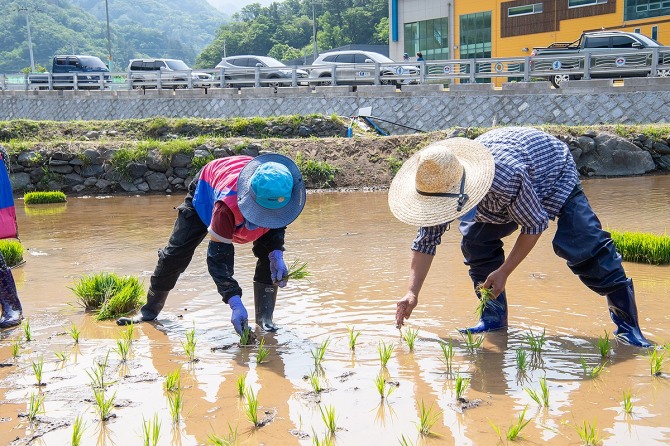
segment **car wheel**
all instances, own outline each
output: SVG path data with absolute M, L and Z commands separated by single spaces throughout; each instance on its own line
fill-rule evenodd
M 662 77 L 670 77 L 670 69 L 659 69 L 657 72 L 657 76 Z
M 141 82 L 133 82 L 132 87 L 132 88 L 136 90 L 140 90 L 144 89 L 144 87 Z
M 556 88 L 560 88 L 561 84 L 567 81 L 570 79 L 569 75 L 565 74 L 559 74 L 551 76 L 550 80 L 552 85 Z
M 320 76 L 320 79 L 323 79 L 316 85 L 323 86 L 330 86 L 332 85 L 332 81 L 330 78 L 330 76 Z

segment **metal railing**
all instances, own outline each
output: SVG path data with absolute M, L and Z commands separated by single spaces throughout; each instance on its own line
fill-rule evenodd
M 30 74 L 0 75 L 0 90 L 83 90 L 176 89 L 213 88 L 241 88 L 355 85 L 386 85 L 472 83 L 496 79 L 526 81 L 564 76 L 574 79 L 608 78 L 633 76 L 670 77 L 670 49 L 657 48 L 648 50 L 623 50 L 615 54 L 603 54 L 596 51 L 586 51 L 582 53 L 500 58 L 441 60 L 410 63 L 374 63 L 345 65 L 295 66 L 282 69 L 270 67 L 236 68 L 224 68 L 209 70 L 98 73 Z

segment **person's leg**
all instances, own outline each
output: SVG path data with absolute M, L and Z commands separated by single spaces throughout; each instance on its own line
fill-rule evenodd
M 191 202 L 192 193 L 189 193 L 183 204 L 177 207 L 178 215 L 174 225 L 173 230 L 167 245 L 158 251 L 158 261 L 150 280 L 151 285 L 147 295 L 147 303 L 141 308 L 139 313 L 133 317 L 117 319 L 117 324 L 124 325 L 146 321 L 151 321 L 157 318 L 165 303 L 169 293 L 174 287 L 179 277 L 188 266 L 197 247 L 207 235 L 207 227 L 198 216 Z
M 622 263 L 621 255 L 617 252 L 609 233 L 603 230 L 600 222 L 590 206 L 586 197 L 580 189 L 576 189 L 564 205 L 558 217 L 557 230 L 553 243 L 555 253 L 566 261 L 568 266 L 588 288 L 599 294 L 607 297 L 610 315 L 617 328 L 614 333 L 619 340 L 632 345 L 647 347 L 651 345 L 645 338 L 639 327 L 637 310 L 632 280 L 626 276 Z
M 484 282 L 489 274 L 501 266 L 505 260 L 502 238 L 514 232 L 518 227 L 517 223 L 495 224 L 472 222 L 460 222 L 459 229 L 462 235 L 461 247 L 465 260 L 465 264 L 469 266 L 469 274 L 472 280 L 478 298 L 482 299 L 477 290 L 478 285 Z M 463 332 L 479 333 L 507 327 L 507 311 L 506 292 L 504 291 L 494 300 L 489 300 L 484 308 L 479 322 L 475 326 L 459 330 Z
M 257 259 L 254 277 L 254 290 L 255 320 L 257 325 L 262 329 L 266 331 L 276 331 L 277 327 L 273 322 L 273 313 L 275 308 L 277 296 L 278 286 L 272 283 L 269 256 L 269 251 L 262 242 L 255 241 L 253 248 L 253 253 Z
M 5 328 L 15 326 L 21 323 L 23 318 L 22 311 L 22 307 L 20 302 L 11 270 L 6 264 L 1 252 L 0 255 L 0 305 L 1 309 L 0 322 L 0 328 Z

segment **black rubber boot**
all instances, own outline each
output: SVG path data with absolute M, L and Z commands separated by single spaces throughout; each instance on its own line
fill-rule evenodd
M 641 332 L 638 321 L 638 315 L 635 300 L 634 288 L 631 281 L 631 284 L 614 292 L 607 295 L 607 301 L 611 318 L 617 327 L 614 333 L 617 339 L 627 344 L 640 347 L 652 347 Z
M 122 317 L 117 320 L 117 325 L 126 325 L 140 323 L 146 321 L 151 321 L 155 320 L 162 309 L 163 308 L 169 293 L 169 291 L 156 291 L 149 289 L 147 296 L 147 303 L 141 307 L 139 313 L 132 317 Z
M 15 326 L 20 324 L 23 318 L 22 311 L 22 307 L 17 292 L 14 280 L 10 268 L 0 268 L 0 305 L 2 312 L 0 318 L 0 328 L 6 328 Z
M 506 296 L 506 292 L 502 292 L 497 298 L 488 300 L 481 316 L 480 320 L 475 326 L 467 328 L 459 329 L 459 332 L 464 333 L 470 332 L 474 334 L 502 329 L 507 327 L 508 322 L 508 318 Z M 479 293 L 477 293 L 479 299 L 480 298 Z
M 273 322 L 273 314 L 276 302 L 277 293 L 278 287 L 275 285 L 265 284 L 258 282 L 254 282 L 254 294 L 255 316 L 256 324 L 264 330 L 270 332 L 278 331 Z

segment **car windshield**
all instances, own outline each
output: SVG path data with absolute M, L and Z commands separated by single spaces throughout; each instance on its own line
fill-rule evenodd
M 87 67 L 92 68 L 97 68 L 107 70 L 107 67 L 99 58 L 95 57 L 79 57 L 81 64 Z
M 180 60 L 166 60 L 166 63 L 169 68 L 173 70 L 190 70 L 190 67 Z
M 647 45 L 645 46 L 652 47 L 663 46 L 662 44 L 657 41 L 646 36 L 641 34 L 639 34 L 635 36 L 638 39 L 643 43 Z

